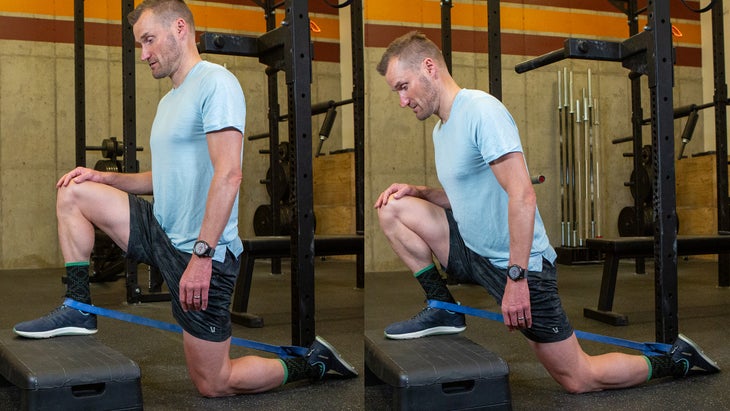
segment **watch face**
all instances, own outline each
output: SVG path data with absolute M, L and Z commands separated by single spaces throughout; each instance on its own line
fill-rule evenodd
M 200 255 L 206 252 L 206 246 L 204 243 L 200 242 L 199 242 L 194 245 L 194 251 L 195 253 Z
M 511 279 L 516 281 L 517 280 L 524 278 L 524 271 L 518 266 L 514 265 L 509 267 L 508 271 L 508 275 Z
M 211 256 L 212 254 L 212 250 L 208 244 L 203 241 L 199 241 L 194 244 L 193 251 L 196 255 L 201 256 Z

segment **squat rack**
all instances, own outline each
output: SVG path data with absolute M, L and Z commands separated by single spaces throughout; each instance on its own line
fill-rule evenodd
M 620 43 L 575 39 L 566 39 L 563 48 L 517 65 L 514 70 L 521 73 L 568 58 L 619 61 L 632 72 L 632 92 L 639 89 L 636 82 L 640 75 L 647 75 L 650 92 L 652 144 L 652 163 L 654 170 L 653 202 L 654 212 L 655 308 L 656 341 L 668 343 L 674 341 L 678 335 L 677 239 L 676 196 L 674 154 L 673 66 L 674 62 L 670 16 L 668 2 L 649 0 L 647 6 L 648 23 L 645 30 Z M 722 0 L 715 0 L 713 8 L 713 34 L 715 82 L 716 133 L 718 185 L 718 224 L 720 231 L 727 230 L 727 142 L 726 117 L 727 93 L 725 83 L 724 56 L 724 36 L 722 32 Z M 640 108 L 633 104 L 632 126 L 636 134 L 641 123 Z M 628 10 L 637 11 L 635 0 L 628 0 Z M 720 265 L 727 264 L 726 257 L 721 257 Z M 619 1 L 611 0 L 611 4 L 618 5 Z
M 294 201 L 293 226 L 291 239 L 292 341 L 294 345 L 308 346 L 315 339 L 314 308 L 314 222 L 313 204 L 311 118 L 312 114 L 311 91 L 312 68 L 311 41 L 307 2 L 292 0 L 284 1 L 286 16 L 280 26 L 274 28 L 274 12 L 279 5 L 270 0 L 255 1 L 265 9 L 268 32 L 256 38 L 218 33 L 202 33 L 198 47 L 200 52 L 230 55 L 256 57 L 267 67 L 269 98 L 270 161 L 278 161 L 278 122 L 280 118 L 276 77 L 277 71 L 284 71 L 287 85 L 289 142 L 292 147 L 292 192 Z M 353 0 L 349 2 L 352 26 L 352 43 L 353 89 L 352 94 L 355 150 L 356 211 L 356 230 L 359 235 L 364 234 L 364 92 L 362 12 L 362 0 Z M 357 270 L 364 270 L 364 260 L 358 257 Z M 278 210 L 274 209 L 274 218 L 278 218 Z M 271 167 L 273 173 L 276 167 Z

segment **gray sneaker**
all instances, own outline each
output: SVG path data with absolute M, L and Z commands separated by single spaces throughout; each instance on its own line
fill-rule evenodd
M 19 335 L 28 338 L 40 339 L 66 335 L 89 335 L 97 333 L 97 320 L 96 315 L 85 313 L 76 309 L 61 305 L 49 314 L 38 319 L 19 323 L 15 325 L 14 332 Z
M 322 373 L 320 379 L 329 371 L 335 372 L 341 376 L 347 378 L 352 378 L 358 375 L 356 369 L 341 357 L 341 356 L 334 347 L 320 336 L 316 336 L 315 340 L 310 347 L 308 352 L 305 357 L 306 361 L 311 365 L 320 364 L 322 368 Z
M 719 366 L 703 352 L 695 342 L 680 333 L 672 348 L 670 353 L 672 360 L 676 363 L 685 363 L 686 368 L 685 375 L 687 375 L 691 372 L 716 373 L 720 371 Z
M 385 337 L 392 339 L 410 339 L 419 338 L 431 335 L 460 333 L 466 329 L 465 318 L 464 314 L 454 312 L 430 307 L 427 307 L 410 319 L 392 324 L 385 328 Z

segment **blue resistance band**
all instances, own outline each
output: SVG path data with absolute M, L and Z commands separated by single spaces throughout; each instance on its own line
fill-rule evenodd
M 668 354 L 671 350 L 672 346 L 668 344 L 653 342 L 638 342 L 581 331 L 575 330 L 576 337 L 583 339 L 622 347 L 640 351 L 645 355 L 652 356 Z M 428 300 L 428 307 L 443 309 L 500 322 L 504 323 L 502 314 L 446 302 L 434 300 Z
M 70 298 L 66 298 L 63 304 L 67 306 L 84 312 L 128 322 L 172 332 L 182 333 L 182 328 L 178 325 L 151 319 L 117 311 L 103 308 L 79 302 Z M 282 358 L 304 357 L 307 353 L 308 349 L 304 347 L 294 346 L 278 346 L 232 337 L 231 344 L 243 347 L 276 354 Z

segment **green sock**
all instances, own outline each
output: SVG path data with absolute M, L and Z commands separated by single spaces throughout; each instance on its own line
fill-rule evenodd
M 303 358 L 290 358 L 286 359 L 279 359 L 284 368 L 284 379 L 282 385 L 292 382 L 307 379 L 314 381 L 321 380 L 325 373 L 325 369 L 322 363 L 316 363 L 313 365 L 309 363 Z
M 660 356 L 644 356 L 649 366 L 649 374 L 647 380 L 672 376 L 676 378 L 685 376 L 688 371 L 688 363 L 685 361 L 674 362 L 669 355 L 664 355 Z
M 91 297 L 89 281 L 89 262 L 73 262 L 65 264 L 67 281 L 67 290 L 65 296 L 83 303 L 90 304 L 91 302 Z
M 427 299 L 453 303 L 456 302 L 448 289 L 444 280 L 437 269 L 434 264 L 430 264 L 430 265 L 413 274 L 421 285 L 425 292 Z

